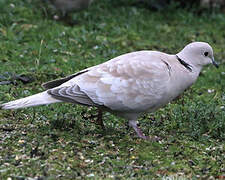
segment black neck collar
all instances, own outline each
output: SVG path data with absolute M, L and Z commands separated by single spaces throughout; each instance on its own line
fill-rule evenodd
M 187 69 L 191 72 L 192 72 L 192 66 L 191 65 L 187 63 L 176 55 L 177 58 L 180 63 Z

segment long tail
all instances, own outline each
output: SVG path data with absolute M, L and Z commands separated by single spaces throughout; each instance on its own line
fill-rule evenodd
M 63 102 L 54 98 L 45 91 L 31 96 L 30 96 L 20 99 L 6 103 L 0 105 L 0 109 L 16 109 L 35 106 L 41 105 L 44 105 L 59 102 Z

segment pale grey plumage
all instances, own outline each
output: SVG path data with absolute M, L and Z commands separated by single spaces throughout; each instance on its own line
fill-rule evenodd
M 156 51 L 141 51 L 124 54 L 102 64 L 86 69 L 75 74 L 62 79 L 52 81 L 43 85 L 48 91 L 19 100 L 13 101 L 2 105 L 2 109 L 14 109 L 43 104 L 48 104 L 58 102 L 70 102 L 90 106 L 95 106 L 125 118 L 129 120 L 129 124 L 135 129 L 139 137 L 146 138 L 138 128 L 136 124 L 137 118 L 144 112 L 153 112 L 165 105 L 179 95 L 195 82 L 201 70 L 204 65 L 212 63 L 216 66 L 213 56 L 213 50 L 207 43 L 201 42 L 195 42 L 188 45 L 180 52 L 176 55 L 171 55 Z

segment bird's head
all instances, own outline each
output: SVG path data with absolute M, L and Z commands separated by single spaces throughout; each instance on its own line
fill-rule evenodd
M 192 66 L 196 67 L 201 69 L 204 65 L 211 64 L 218 68 L 218 64 L 215 62 L 213 54 L 213 50 L 211 46 L 207 43 L 203 42 L 193 42 L 184 47 L 184 49 L 177 54 L 178 57 L 184 61 Z

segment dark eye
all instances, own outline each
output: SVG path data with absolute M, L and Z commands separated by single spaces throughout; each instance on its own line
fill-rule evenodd
M 209 53 L 208 52 L 204 52 L 204 56 L 208 56 Z

